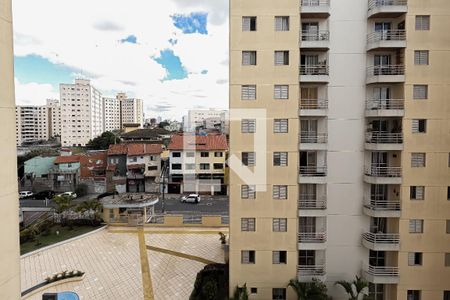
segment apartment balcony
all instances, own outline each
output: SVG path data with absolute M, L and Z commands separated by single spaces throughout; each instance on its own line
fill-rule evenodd
M 365 113 L 366 117 L 404 117 L 404 99 L 368 99 L 366 102 L 366 109 Z
M 400 83 L 405 82 L 405 65 L 380 65 L 378 66 L 369 66 L 367 69 L 367 75 L 366 82 L 367 84 L 376 83 Z
M 371 199 L 365 203 L 363 207 L 363 210 L 365 214 L 372 217 L 385 218 L 399 218 L 401 214 L 400 200 L 375 200 Z
M 299 80 L 301 82 L 326 83 L 330 82 L 329 81 L 329 67 L 327 64 L 321 63 L 323 64 L 311 65 L 301 65 L 299 69 L 299 75 L 300 73 Z
M 298 265 L 298 280 L 301 282 L 311 282 L 314 278 L 318 279 L 322 281 L 325 281 L 326 277 L 326 270 L 325 265 Z
M 368 7 L 368 18 L 390 18 L 388 17 L 394 18 L 406 13 L 407 13 L 407 0 L 369 0 Z
M 391 166 L 385 167 L 377 166 L 372 165 L 365 168 L 365 174 L 364 178 L 365 182 L 372 184 L 402 184 L 402 179 L 401 174 L 402 170 L 401 167 L 395 167 Z
M 299 216 L 302 217 L 306 217 L 310 216 L 315 217 L 319 217 L 326 216 L 326 211 L 327 205 L 326 196 L 323 196 L 319 197 L 315 195 L 310 195 L 300 194 L 300 197 L 298 205 L 299 207 Z
M 300 142 L 299 146 L 300 150 L 326 150 L 327 146 L 328 137 L 327 133 L 309 132 L 301 132 L 299 138 Z
M 328 30 L 310 31 L 312 30 L 304 30 L 301 32 L 300 41 L 300 48 L 303 49 L 323 49 L 325 50 L 329 48 L 329 40 L 330 34 Z
M 380 266 L 364 265 L 362 274 L 364 279 L 371 283 L 378 284 L 399 284 L 399 271 L 398 267 L 384 266 Z
M 298 234 L 299 250 L 322 250 L 326 249 L 326 245 L 327 237 L 325 232 L 319 232 L 309 233 L 299 232 Z
M 397 29 L 398 30 L 389 30 L 369 33 L 367 37 L 367 51 L 378 49 L 391 49 L 406 48 L 406 31 Z
M 127 174 L 127 179 L 144 179 L 144 174 L 132 173 L 134 174 Z
M 328 107 L 328 100 L 326 99 L 301 99 L 300 102 L 300 106 L 299 115 L 302 116 L 325 116 L 327 115 Z
M 362 244 L 368 249 L 376 251 L 400 251 L 400 245 L 399 234 L 387 233 L 375 233 L 367 232 L 362 234 Z
M 327 171 L 327 167 L 325 166 L 300 166 L 299 183 L 309 183 L 324 184 L 326 183 Z
M 301 0 L 301 6 L 300 10 L 301 10 L 302 17 L 307 18 L 327 18 L 330 14 L 330 0 Z
M 366 132 L 365 143 L 365 149 L 368 150 L 380 151 L 397 150 L 403 150 L 403 133 L 375 132 Z

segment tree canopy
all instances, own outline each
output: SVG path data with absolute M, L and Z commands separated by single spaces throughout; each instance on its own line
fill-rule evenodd
M 109 148 L 109 145 L 117 143 L 117 144 L 120 143 L 120 138 L 116 136 L 113 132 L 107 131 L 105 132 L 104 132 L 99 136 L 89 141 L 87 145 L 86 145 L 88 149 L 97 150 L 105 150 Z

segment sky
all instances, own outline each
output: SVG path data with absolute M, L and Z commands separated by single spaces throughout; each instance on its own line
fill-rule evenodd
M 228 108 L 228 0 L 121 0 L 13 0 L 16 104 L 45 104 L 46 98 L 59 99 L 59 83 L 73 83 L 75 78 L 86 78 L 107 97 L 115 96 L 116 92 L 126 92 L 129 96 L 144 99 L 145 118 L 160 117 L 180 120 L 189 109 Z

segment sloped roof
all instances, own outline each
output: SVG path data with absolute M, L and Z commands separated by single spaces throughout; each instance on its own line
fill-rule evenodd
M 121 138 L 126 139 L 154 139 L 159 137 L 162 135 L 169 135 L 173 133 L 163 128 L 154 128 L 152 129 L 138 129 L 125 133 L 121 135 Z
M 80 176 L 83 177 L 91 177 L 95 175 L 92 171 L 96 171 L 98 173 L 102 173 L 106 170 L 107 160 L 107 152 L 105 151 L 96 151 L 94 152 L 90 152 L 85 155 L 81 156 L 80 157 Z
M 227 150 L 228 146 L 227 141 L 225 135 L 221 134 L 209 134 L 211 135 L 203 136 L 181 135 L 173 135 L 171 141 L 168 147 L 169 150 L 177 150 L 190 149 L 199 151 L 206 150 Z
M 136 156 L 148 154 L 160 154 L 163 150 L 163 148 L 161 144 L 128 144 L 127 147 L 128 150 L 127 153 L 130 156 Z
M 110 155 L 118 155 L 127 154 L 127 145 L 125 144 L 111 144 L 109 147 L 107 154 Z
M 72 155 L 68 156 L 59 156 L 55 159 L 54 164 L 74 163 L 80 162 L 80 156 L 78 155 Z

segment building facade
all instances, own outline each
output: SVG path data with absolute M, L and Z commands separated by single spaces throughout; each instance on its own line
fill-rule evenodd
M 0 97 L 1 101 L 0 116 L 3 125 L 1 154 L 4 158 L 0 170 L 0 175 L 2 179 L 0 182 L 0 200 L 2 207 L 0 214 L 0 233 L 2 237 L 2 241 L 0 244 L 0 264 L 4 270 L 0 273 L 0 299 L 4 299 L 11 300 L 20 298 L 20 287 L 21 277 L 20 266 L 19 225 L 19 205 L 18 196 L 16 151 L 14 125 L 15 114 L 14 85 L 13 42 L 12 17 L 12 6 L 10 0 L 0 0 Z
M 91 85 L 89 80 L 81 79 L 76 79 L 74 84 L 60 84 L 61 114 L 61 118 L 64 122 L 61 127 L 61 142 L 63 146 L 85 146 L 90 140 L 98 136 L 102 133 L 104 128 L 103 123 L 103 103 L 101 94 L 96 88 Z
M 273 1 L 231 0 L 230 8 L 230 155 L 238 158 L 251 170 L 266 161 L 266 179 L 264 184 L 253 185 L 237 172 L 230 170 L 230 292 L 246 283 L 252 299 L 294 299 L 293 290 L 285 288 L 291 278 L 309 283 L 314 277 L 325 282 L 333 299 L 348 299 L 342 288 L 334 285 L 337 280 L 351 280 L 357 275 L 368 281 L 371 295 L 376 299 L 449 299 L 450 295 L 450 166 L 449 105 L 446 99 L 450 86 L 449 64 L 450 44 L 444 28 L 450 28 L 450 3 L 445 1 L 393 0 L 344 1 L 330 0 Z M 263 135 L 267 141 L 265 159 L 256 159 L 259 146 L 253 146 L 256 137 Z M 258 119 L 253 112 L 258 109 L 264 111 L 265 126 L 256 126 Z
M 123 124 L 139 124 L 139 128 L 143 128 L 144 124 L 143 100 L 134 98 L 128 98 L 125 93 L 118 93 L 115 98 L 103 97 L 103 109 L 104 127 L 104 131 L 108 131 L 119 130 L 123 128 Z
M 45 141 L 49 139 L 49 112 L 47 106 L 16 106 L 16 145 L 19 146 L 23 143 L 31 143 L 39 141 Z
M 121 129 L 121 102 L 119 99 L 115 98 L 110 98 L 104 97 L 103 100 L 103 104 L 104 112 L 103 110 L 104 126 L 104 131 L 108 131 L 119 130 Z
M 183 125 L 184 131 L 190 132 L 194 131 L 198 127 L 205 127 L 206 125 L 210 126 L 212 124 L 212 127 L 207 129 L 214 129 L 214 124 L 218 123 L 223 124 L 223 133 L 228 133 L 228 110 L 220 110 L 210 109 L 208 110 L 189 110 L 187 115 L 183 117 Z M 207 123 L 206 120 L 210 120 Z

